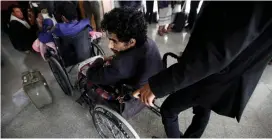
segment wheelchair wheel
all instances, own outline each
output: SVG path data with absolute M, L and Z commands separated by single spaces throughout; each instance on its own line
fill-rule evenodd
M 105 55 L 105 54 L 102 48 L 97 44 L 93 42 L 91 42 L 92 47 L 91 50 L 91 56 L 104 55 Z
M 49 65 L 52 71 L 54 76 L 61 88 L 64 92 L 66 95 L 71 96 L 72 96 L 72 88 L 67 74 L 64 70 L 62 66 L 60 64 L 54 57 L 50 57 L 48 60 Z
M 101 105 L 96 105 L 95 109 L 93 110 L 92 117 L 93 121 L 97 131 L 102 138 L 140 138 L 139 136 L 129 123 L 119 114 L 116 112 L 110 109 L 105 106 Z

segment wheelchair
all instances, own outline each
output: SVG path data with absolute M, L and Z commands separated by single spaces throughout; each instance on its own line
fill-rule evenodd
M 54 36 L 57 46 L 57 53 L 54 53 L 49 49 L 47 53 L 47 60 L 52 71 L 58 83 L 66 95 L 71 96 L 74 89 L 80 93 L 80 97 L 75 101 L 81 105 L 87 105 L 95 127 L 99 135 L 103 138 L 140 138 L 139 136 L 132 126 L 127 122 L 126 118 L 121 115 L 124 111 L 124 107 L 128 101 L 132 98 L 131 94 L 136 90 L 129 85 L 121 83 L 119 84 L 105 86 L 105 85 L 92 84 L 91 81 L 88 81 L 86 76 L 79 72 L 78 71 L 77 79 L 73 87 L 68 75 L 69 71 L 77 64 L 91 57 L 99 55 L 104 55 L 104 51 L 96 44 L 91 42 L 88 42 L 91 46 L 86 57 L 82 57 L 78 59 L 75 58 L 76 54 L 72 51 L 74 46 L 75 48 L 77 43 L 77 37 L 84 37 L 84 31 L 86 35 L 86 30 L 84 30 L 83 33 L 73 37 L 69 36 L 66 38 L 61 38 Z M 178 59 L 179 57 L 172 53 L 166 53 L 163 58 L 164 67 L 167 67 L 167 57 L 170 56 Z M 160 116 L 160 107 L 154 103 L 155 107 L 147 107 L 157 115 Z M 97 90 L 101 90 L 105 93 L 107 93 L 108 97 L 103 97 L 103 95 L 99 94 Z M 68 71 L 65 69 L 70 66 L 72 68 Z
M 76 101 L 80 104 L 86 104 L 89 108 L 89 112 L 92 116 L 93 122 L 97 131 L 102 138 L 140 138 L 136 131 L 133 128 L 126 120 L 127 118 L 123 117 L 122 114 L 125 111 L 124 106 L 131 98 L 131 94 L 136 90 L 130 86 L 122 83 L 118 83 L 114 85 L 106 86 L 104 85 L 92 84 L 91 81 L 88 81 L 85 75 L 84 75 L 79 72 L 78 77 L 77 88 L 81 93 L 81 97 Z M 162 60 L 164 68 L 167 68 L 167 59 L 169 56 L 179 61 L 181 58 L 173 53 L 169 52 L 164 55 Z M 146 107 L 158 116 L 160 116 L 160 107 L 154 103 L 154 107 Z M 110 97 L 106 98 L 104 97 L 96 91 L 98 89 L 104 90 Z
M 56 51 L 50 48 L 48 48 L 46 53 L 45 56 L 51 70 L 54 76 L 64 93 L 69 96 L 72 96 L 74 87 L 71 82 L 68 74 L 70 73 L 72 69 L 76 66 L 76 64 L 90 57 L 98 55 L 103 55 L 105 54 L 102 48 L 98 45 L 97 40 L 92 40 L 89 35 L 89 28 L 87 27 L 77 34 L 73 36 L 69 36 L 59 37 L 53 34 L 53 36 L 56 46 Z M 68 71 L 66 70 L 70 67 Z

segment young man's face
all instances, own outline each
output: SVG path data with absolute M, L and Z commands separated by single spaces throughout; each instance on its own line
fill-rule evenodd
M 120 42 L 118 39 L 116 34 L 114 33 L 107 33 L 107 35 L 109 39 L 109 46 L 108 44 L 109 49 L 111 49 L 115 54 L 120 52 L 123 51 L 124 51 L 135 46 L 136 42 L 136 40 L 135 39 L 131 39 L 130 41 L 126 43 L 127 42 Z
M 23 19 L 24 17 L 22 12 L 20 8 L 13 8 L 13 10 L 12 15 L 20 19 Z

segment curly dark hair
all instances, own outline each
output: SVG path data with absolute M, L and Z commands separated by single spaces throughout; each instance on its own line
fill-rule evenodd
M 104 15 L 104 18 L 101 24 L 102 29 L 111 33 L 113 33 L 117 35 L 119 41 L 128 43 L 130 39 L 134 38 L 136 41 L 136 45 L 140 45 L 144 43 L 146 41 L 147 37 L 147 25 L 144 18 L 144 14 L 143 13 L 132 8 L 124 7 L 126 8 L 115 8 L 109 12 Z

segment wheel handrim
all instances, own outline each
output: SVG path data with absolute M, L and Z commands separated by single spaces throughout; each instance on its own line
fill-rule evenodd
M 53 61 L 50 61 L 48 62 L 51 69 L 55 78 L 63 91 L 64 91 L 65 94 L 70 95 L 71 95 L 71 93 L 69 87 L 67 85 L 65 77 L 63 77 L 63 72 L 65 72 L 61 69 L 59 69 L 57 65 L 53 64 Z
M 123 130 L 117 125 L 116 124 L 113 120 L 109 119 L 109 117 L 108 117 L 101 112 L 99 110 L 98 112 L 94 112 L 93 116 L 96 117 L 93 119 L 96 119 L 95 123 L 97 126 L 98 132 L 100 135 L 101 136 L 105 138 L 129 138 Z M 110 134 L 105 134 L 108 132 Z
M 97 131 L 98 131 L 99 135 L 104 138 L 111 137 L 115 137 L 120 138 L 120 136 L 119 137 L 112 135 L 108 136 L 100 129 L 104 129 L 102 128 L 100 128 L 105 125 L 103 125 L 101 126 L 101 124 L 99 125 L 98 121 L 96 120 L 99 120 L 97 115 L 100 114 L 107 118 L 110 121 L 115 125 L 115 129 L 119 131 L 120 132 L 122 136 L 121 137 L 124 138 L 139 138 L 138 134 L 136 132 L 128 122 L 120 115 L 116 112 L 102 105 L 97 105 L 93 112 L 93 121 Z M 127 131 L 124 130 L 127 129 Z

